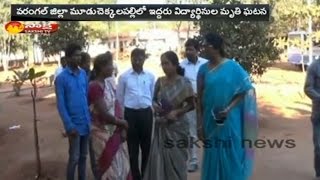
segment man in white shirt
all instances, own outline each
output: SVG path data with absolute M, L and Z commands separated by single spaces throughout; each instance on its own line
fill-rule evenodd
M 191 81 L 195 96 L 197 95 L 197 76 L 199 68 L 209 60 L 204 59 L 198 56 L 198 55 L 200 48 L 199 42 L 194 39 L 188 39 L 185 44 L 186 59 L 182 60 L 180 64 L 181 67 L 185 69 L 185 75 L 183 75 Z M 189 152 L 189 160 L 188 171 L 191 172 L 195 172 L 198 168 L 197 146 L 194 144 L 192 142 L 197 142 L 198 139 L 197 134 L 197 121 L 196 110 L 193 110 L 186 114 L 186 116 L 189 122 L 190 130 L 189 128 L 190 134 L 190 138 L 192 144 L 190 145 Z
M 61 56 L 60 62 L 61 66 L 56 69 L 54 76 L 54 82 L 55 80 L 59 74 L 63 71 L 66 66 L 66 60 L 64 56 L 62 58 Z
M 143 69 L 143 65 L 145 61 L 146 57 L 145 50 L 137 48 L 131 52 L 131 58 L 132 68 L 120 75 L 118 83 L 117 92 L 117 98 L 120 104 L 124 110 L 124 116 L 127 121 L 129 125 L 127 142 L 129 151 L 131 171 L 132 172 L 133 180 L 142 180 L 144 172 L 148 159 L 150 148 L 151 142 L 152 128 L 153 122 L 152 101 L 155 82 L 155 76 L 151 73 Z M 139 148 L 141 148 L 142 158 L 141 169 L 139 166 Z

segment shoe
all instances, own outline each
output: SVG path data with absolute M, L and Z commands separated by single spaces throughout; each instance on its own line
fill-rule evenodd
M 196 164 L 190 164 L 188 168 L 188 172 L 193 173 L 191 172 L 196 172 L 198 169 L 198 165 Z

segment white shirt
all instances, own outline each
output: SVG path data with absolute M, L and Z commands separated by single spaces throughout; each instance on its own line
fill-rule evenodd
M 194 90 L 194 93 L 197 93 L 197 75 L 200 67 L 207 62 L 208 62 L 208 60 L 200 57 L 198 57 L 196 64 L 194 64 L 187 59 L 183 59 L 181 63 L 180 64 L 181 67 L 185 69 L 185 77 L 189 79 L 191 81 L 193 90 Z
M 116 74 L 118 74 L 118 68 L 116 64 L 114 62 L 113 67 L 114 65 L 114 70 L 112 76 L 105 79 L 107 81 L 111 82 L 114 87 L 116 87 Z
M 114 68 L 113 75 L 114 77 L 117 73 L 118 76 L 118 71 L 119 73 L 118 68 L 118 67 L 116 63 L 113 63 Z
M 60 66 L 60 67 L 57 68 L 54 75 L 54 82 L 55 80 L 60 73 L 64 70 L 64 68 Z
M 155 82 L 155 76 L 151 73 L 145 70 L 139 74 L 138 74 L 132 70 L 134 69 L 130 69 L 125 72 L 119 77 L 117 89 L 116 94 L 117 92 L 117 98 L 122 108 L 141 109 L 150 107 L 152 104 L 153 95 Z

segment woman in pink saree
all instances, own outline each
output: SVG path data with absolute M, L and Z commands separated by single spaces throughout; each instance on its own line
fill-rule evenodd
M 92 127 L 90 139 L 90 153 L 92 169 L 96 180 L 131 180 L 129 161 L 129 157 L 126 143 L 122 143 L 126 140 L 126 132 L 128 125 L 126 121 L 122 119 L 120 109 L 115 99 L 115 91 L 114 84 L 109 81 L 108 77 L 112 76 L 113 68 L 112 54 L 110 53 L 98 55 L 94 63 L 95 79 L 89 84 L 89 98 L 90 108 L 92 115 Z

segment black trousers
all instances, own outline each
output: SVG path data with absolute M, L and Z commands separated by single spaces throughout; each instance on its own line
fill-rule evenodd
M 142 109 L 134 110 L 136 109 L 125 108 L 125 118 L 128 122 L 129 127 L 128 132 L 128 136 L 127 140 L 130 159 L 130 163 L 133 180 L 142 180 L 143 175 L 146 167 L 149 155 L 150 149 L 152 132 L 153 118 L 153 113 L 151 108 Z M 142 160 L 141 167 L 139 167 L 139 148 L 141 148 Z
M 312 120 L 313 134 L 314 153 L 314 167 L 316 174 L 317 177 L 320 177 L 320 120 L 319 113 L 315 113 L 313 114 L 317 114 L 315 118 L 314 116 L 311 120 Z

